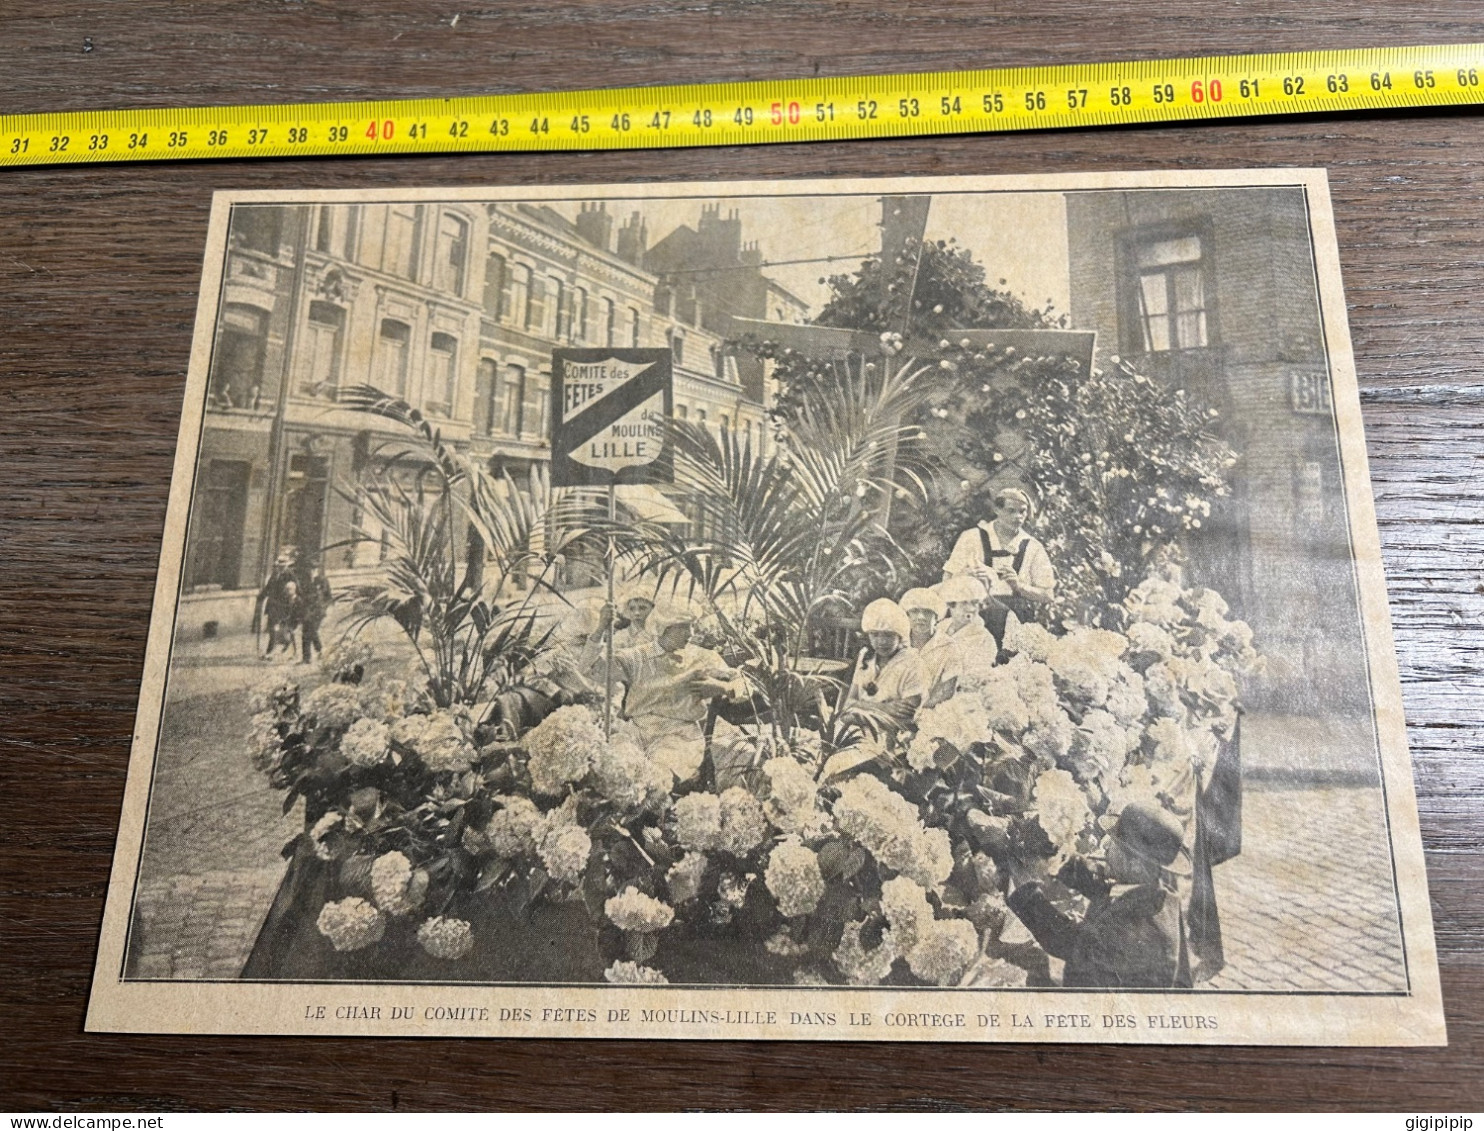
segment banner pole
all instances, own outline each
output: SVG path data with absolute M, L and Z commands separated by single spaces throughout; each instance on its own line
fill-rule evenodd
M 615 602 L 616 548 L 612 527 L 616 519 L 616 483 L 609 481 L 607 507 L 609 525 L 608 546 L 607 606 L 609 610 L 606 633 L 605 693 L 604 710 L 604 729 L 605 739 L 611 738 L 612 718 L 614 647 L 615 624 L 617 613 Z

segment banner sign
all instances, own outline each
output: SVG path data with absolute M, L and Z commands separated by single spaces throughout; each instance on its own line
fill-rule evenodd
M 669 349 L 554 349 L 552 369 L 552 486 L 604 486 L 612 484 L 665 483 L 673 480 L 673 460 L 664 425 L 672 413 L 673 385 L 672 355 Z

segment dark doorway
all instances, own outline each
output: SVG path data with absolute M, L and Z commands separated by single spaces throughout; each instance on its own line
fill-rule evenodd
M 280 547 L 291 545 L 317 555 L 323 547 L 324 521 L 328 489 L 328 458 L 306 455 L 291 456 L 286 485 L 284 515 L 280 540 Z
M 197 512 L 192 534 L 192 542 L 187 585 L 192 589 L 210 586 L 231 589 L 240 588 L 243 539 L 251 465 L 243 461 L 212 460 L 206 465 L 197 496 Z

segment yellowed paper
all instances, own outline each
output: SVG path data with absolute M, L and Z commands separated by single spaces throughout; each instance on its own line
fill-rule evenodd
M 228 194 L 216 195 L 126 795 L 88 1018 L 90 1031 L 213 1033 L 1382 1045 L 1445 1044 L 1427 889 L 1327 185 L 1322 170 Z

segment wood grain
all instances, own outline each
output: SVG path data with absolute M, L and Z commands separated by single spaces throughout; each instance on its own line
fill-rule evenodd
M 818 1108 L 952 1110 L 1014 1107 L 1476 1109 L 1484 1102 L 1484 732 L 1481 472 L 1484 468 L 1484 308 L 1478 301 L 1484 257 L 1484 116 L 1442 111 L 1024 135 L 697 151 L 166 165 L 8 171 L 0 185 L 0 433 L 6 489 L 0 512 L 0 782 L 7 802 L 0 895 L 4 1036 L 0 1044 L 0 1106 L 23 1109 Z M 217 187 L 323 187 L 1231 167 L 1256 165 L 1329 166 L 1420 798 L 1451 1047 L 1434 1050 L 1211 1049 L 216 1039 L 83 1035 L 81 1027 L 128 752 L 211 193 Z M 1223 53 L 1484 40 L 1484 12 L 1475 0 L 1115 0 L 1018 6 L 987 0 L 900 5 L 794 0 L 490 2 L 460 13 L 405 1 L 153 3 L 0 7 L 0 109 L 11 111 L 492 92 Z

